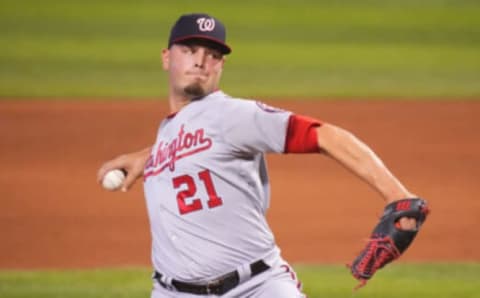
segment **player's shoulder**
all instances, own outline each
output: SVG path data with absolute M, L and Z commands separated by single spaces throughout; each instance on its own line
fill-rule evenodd
M 225 93 L 222 91 L 217 91 L 214 95 L 217 100 L 221 101 L 221 105 L 224 110 L 232 109 L 238 112 L 243 110 L 252 111 L 262 111 L 270 113 L 281 112 L 286 112 L 285 110 L 269 105 L 262 101 L 258 99 L 248 98 L 234 97 Z
M 210 109 L 219 111 L 222 114 L 228 118 L 231 113 L 241 114 L 252 110 L 252 106 L 255 106 L 254 100 L 251 99 L 235 97 L 221 91 L 216 91 L 203 100 L 205 105 Z
M 214 100 L 222 102 L 222 104 L 229 105 L 247 105 L 254 101 L 255 100 L 245 98 L 235 97 L 228 94 L 220 90 L 219 90 L 208 96 L 210 97 Z

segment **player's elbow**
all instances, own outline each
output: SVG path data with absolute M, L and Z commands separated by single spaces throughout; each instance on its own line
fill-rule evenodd
M 329 153 L 333 151 L 337 150 L 337 148 L 341 148 L 344 143 L 345 145 L 345 140 L 350 139 L 357 139 L 354 135 L 348 131 L 335 125 L 329 123 L 325 123 L 321 126 L 317 127 L 317 139 L 318 147 L 324 152 Z

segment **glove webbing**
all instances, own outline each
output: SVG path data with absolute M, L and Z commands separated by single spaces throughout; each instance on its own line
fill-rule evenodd
M 378 238 L 374 237 L 368 240 L 367 250 L 366 248 L 364 255 L 369 256 L 368 258 L 362 258 L 360 263 L 357 266 L 357 270 L 352 272 L 357 279 L 361 282 L 354 288 L 356 290 L 364 286 L 371 277 L 378 269 L 382 268 L 385 264 L 390 262 L 396 259 L 401 255 L 400 251 L 396 248 L 392 239 L 388 236 Z M 363 272 L 363 274 L 359 274 L 356 272 Z M 347 266 L 351 268 L 351 264 Z

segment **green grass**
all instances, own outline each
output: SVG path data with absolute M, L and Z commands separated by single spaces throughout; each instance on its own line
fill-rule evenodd
M 307 266 L 303 267 L 297 266 L 296 269 L 304 284 L 304 291 L 312 298 L 330 297 L 385 298 L 403 298 L 407 297 L 418 298 L 477 298 L 480 291 L 480 263 L 466 264 L 393 264 L 377 272 L 373 279 L 364 287 L 353 294 L 352 287 L 356 285 L 346 273 L 344 267 L 332 266 L 317 267 Z
M 320 298 L 324 297 L 335 298 L 353 297 L 386 298 L 402 298 L 406 297 L 419 298 L 477 298 L 480 291 L 480 263 L 469 264 L 393 264 L 378 272 L 367 286 L 354 293 L 351 291 L 356 284 L 345 267 L 336 265 L 320 266 L 295 266 L 296 270 L 304 285 L 304 292 L 311 298 Z M 115 269 L 52 271 L 0 271 L 0 297 L 13 298 L 28 297 L 47 298 L 62 297 L 108 298 L 125 297 L 133 298 L 138 297 L 149 297 L 151 285 L 150 280 L 150 270 L 142 268 L 134 269 Z
M 383 0 L 357 1 L 322 1 L 314 0 L 292 1 L 215 1 L 201 2 L 190 0 L 167 1 L 149 0 L 134 1 L 120 0 L 79 1 L 47 0 L 4 0 L 0 5 L 0 97 L 15 96 L 164 96 L 166 92 L 166 75 L 162 72 L 159 58 L 161 49 L 165 46 L 170 27 L 179 15 L 186 12 L 207 11 L 221 18 L 228 27 L 228 42 L 234 47 L 224 72 L 223 89 L 232 94 L 244 96 L 299 96 L 303 97 L 324 96 L 480 96 L 480 2 L 463 0 L 451 1 L 444 0 L 406 1 Z

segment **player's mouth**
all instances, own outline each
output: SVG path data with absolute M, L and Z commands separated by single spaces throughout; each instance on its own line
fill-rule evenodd
M 208 75 L 205 73 L 189 72 L 187 72 L 187 76 L 190 76 L 198 79 L 205 80 L 207 79 Z

